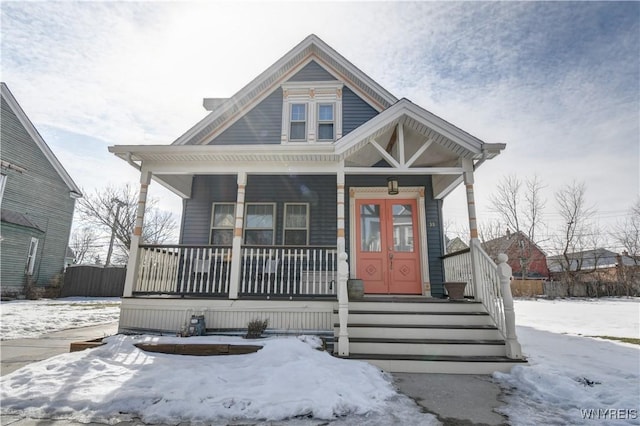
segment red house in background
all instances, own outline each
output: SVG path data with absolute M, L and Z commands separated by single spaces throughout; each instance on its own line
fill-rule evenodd
M 549 277 L 549 270 L 547 264 L 546 254 L 532 241 L 522 232 L 511 233 L 508 229 L 506 235 L 483 243 L 482 245 L 485 250 L 494 260 L 500 252 L 508 255 L 508 264 L 512 267 L 514 279 L 522 278 L 523 265 L 526 270 L 525 279 L 540 279 Z

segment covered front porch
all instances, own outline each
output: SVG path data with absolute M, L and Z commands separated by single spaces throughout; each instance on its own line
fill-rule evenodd
M 520 357 L 512 321 L 506 264 L 496 265 L 480 248 L 476 224 L 474 193 L 474 170 L 486 160 L 498 155 L 504 144 L 485 144 L 403 99 L 344 137 L 330 144 L 130 146 L 109 147 L 111 151 L 141 171 L 138 213 L 130 251 L 120 325 L 121 331 L 177 332 L 192 314 L 204 314 L 209 332 L 238 332 L 254 319 L 269 319 L 270 333 L 313 333 L 335 336 L 335 352 L 341 356 L 350 356 L 349 334 L 359 325 L 350 323 L 358 311 L 368 311 L 349 298 L 347 288 L 350 279 L 361 279 L 365 285 L 365 300 L 382 296 L 412 298 L 410 306 L 389 301 L 370 306 L 377 320 L 387 318 L 388 302 L 404 308 L 435 305 L 436 311 L 418 309 L 422 318 L 449 318 L 449 307 L 466 301 L 448 302 L 442 286 L 447 280 L 467 281 L 466 299 L 480 309 L 468 318 L 487 314 L 511 357 Z M 147 245 L 141 239 L 147 190 L 153 178 L 184 199 L 180 245 Z M 465 183 L 471 242 L 470 255 L 457 261 L 444 259 L 442 201 L 460 183 Z M 392 313 L 403 324 L 416 315 L 401 311 Z M 431 324 L 431 329 L 449 327 L 451 323 Z M 363 327 L 376 328 L 381 324 L 372 323 Z M 430 332 L 424 330 L 419 334 L 428 338 Z

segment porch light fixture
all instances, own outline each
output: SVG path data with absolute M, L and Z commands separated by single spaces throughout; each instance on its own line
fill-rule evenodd
M 387 182 L 388 194 L 391 195 L 397 195 L 399 192 L 399 188 L 398 181 L 397 177 L 393 176 L 394 177 L 389 177 L 387 178 Z

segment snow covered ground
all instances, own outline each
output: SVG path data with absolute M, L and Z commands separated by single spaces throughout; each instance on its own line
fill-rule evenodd
M 117 321 L 120 313 L 120 298 L 100 298 L 71 297 L 62 299 L 18 300 L 0 303 L 0 340 L 37 337 L 43 334 L 66 329 L 96 325 Z
M 138 342 L 185 342 L 177 337 L 138 336 L 113 336 L 101 348 L 58 356 L 23 368 L 1 378 L 2 414 L 17 413 L 33 417 L 64 418 L 85 422 L 99 420 L 112 423 L 132 418 L 171 424 L 189 420 L 194 424 L 226 424 L 230 421 L 257 420 L 265 423 L 289 418 L 288 424 L 317 425 L 329 420 L 332 425 L 422 425 L 439 424 L 434 416 L 422 413 L 413 401 L 396 392 L 388 375 L 363 362 L 337 359 L 313 347 L 318 344 L 314 338 L 273 338 L 259 341 L 264 348 L 255 354 L 220 357 L 195 357 L 147 353 L 132 345 Z M 530 365 L 515 367 L 510 374 L 495 373 L 494 378 L 504 389 L 504 406 L 500 409 L 513 425 L 616 424 L 639 424 L 640 366 L 640 346 L 585 336 L 611 336 L 639 338 L 640 299 L 568 300 L 516 300 L 518 335 Z M 188 342 L 210 342 L 247 343 L 239 338 L 193 337 Z M 29 310 L 29 302 L 23 302 L 22 310 Z M 5 306 L 3 302 L 2 321 L 5 326 Z
M 547 425 L 640 424 L 640 346 L 581 336 L 608 336 L 640 338 L 640 299 L 599 299 L 515 300 L 515 306 L 518 337 L 530 365 L 514 367 L 510 374 L 495 373 L 494 377 L 501 385 L 504 390 L 506 405 L 499 410 L 508 416 L 512 425 Z

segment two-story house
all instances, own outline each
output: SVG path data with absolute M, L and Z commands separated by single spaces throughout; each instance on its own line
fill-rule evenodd
M 204 314 L 208 332 L 240 332 L 253 318 L 268 319 L 270 333 L 315 333 L 337 341 L 335 349 L 339 355 L 365 359 L 392 371 L 424 371 L 479 372 L 510 368 L 519 351 L 505 350 L 504 332 L 496 323 L 484 306 L 478 291 L 475 300 L 453 302 L 446 299 L 443 284 L 446 279 L 442 258 L 444 247 L 442 200 L 462 182 L 466 186 L 472 242 L 477 240 L 472 178 L 476 168 L 500 153 L 506 145 L 482 141 L 406 99 L 395 97 L 315 35 L 310 35 L 229 99 L 214 98 L 203 101 L 209 114 L 169 145 L 116 145 L 108 149 L 141 172 L 139 207 L 132 243 L 120 319 L 120 331 L 176 332 L 195 312 Z M 179 245 L 146 245 L 141 239 L 147 190 L 153 179 L 183 198 L 183 212 Z M 364 283 L 364 300 L 347 300 L 346 285 L 351 278 Z
M 46 287 L 64 268 L 75 204 L 75 200 L 83 195 L 80 190 L 33 125 L 14 97 L 5 83 L 1 83 L 1 163 L 0 186 L 1 217 L 0 230 L 2 295 L 24 295 L 28 287 L 39 289 Z

